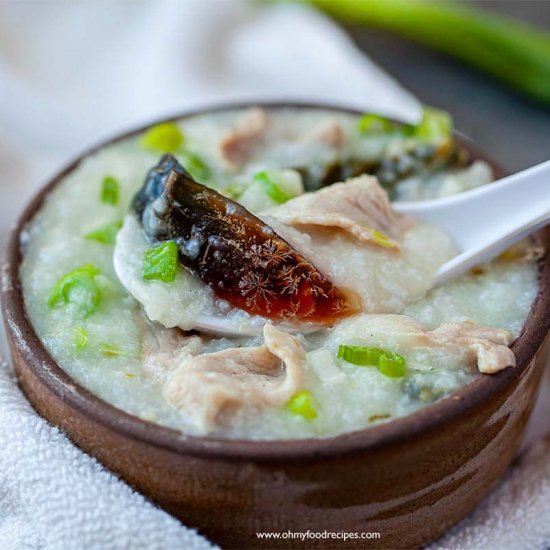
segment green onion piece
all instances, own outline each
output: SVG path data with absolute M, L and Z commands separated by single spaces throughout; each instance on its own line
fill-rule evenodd
M 89 339 L 88 334 L 85 328 L 79 325 L 74 331 L 74 346 L 75 350 L 79 353 L 83 351 L 87 347 L 89 343 Z
M 183 166 L 190 174 L 194 179 L 202 183 L 208 180 L 210 176 L 210 170 L 208 166 L 201 157 L 194 153 L 187 151 L 182 151 L 179 155 L 181 158 L 181 162 Z
M 450 114 L 444 111 L 432 108 L 424 108 L 422 121 L 414 129 L 413 136 L 419 139 L 430 141 L 430 140 L 445 139 L 451 138 L 452 134 L 453 123 Z
M 404 124 L 399 124 L 378 115 L 370 114 L 366 114 L 361 117 L 358 122 L 358 130 L 364 135 L 378 135 L 391 134 L 414 138 L 427 141 L 451 138 L 453 125 L 452 119 L 448 112 L 428 107 L 424 107 L 423 116 L 421 122 L 415 126 Z
M 384 375 L 391 378 L 400 378 L 404 376 L 406 372 L 406 366 L 404 357 L 395 353 L 385 352 L 380 358 L 377 367 L 379 372 Z
M 359 366 L 376 366 L 379 372 L 384 375 L 393 378 L 399 378 L 404 376 L 406 371 L 406 360 L 400 355 L 380 348 L 361 346 L 340 345 L 338 351 L 338 357 L 352 364 Z
M 272 180 L 266 171 L 261 171 L 254 176 L 253 180 L 261 185 L 265 193 L 274 201 L 279 204 L 284 203 L 293 198 L 293 196 L 284 190 Z
M 165 153 L 175 153 L 181 148 L 184 142 L 184 138 L 183 134 L 176 124 L 169 122 L 165 122 L 152 127 L 146 131 L 140 140 L 140 144 L 145 148 L 156 152 Z
M 109 357 L 115 357 L 121 355 L 121 351 L 119 347 L 113 345 L 105 342 L 99 342 L 99 350 L 102 355 Z
M 372 240 L 380 246 L 385 247 L 392 248 L 396 248 L 396 244 L 391 238 L 379 231 L 373 228 L 372 233 Z
M 367 113 L 360 118 L 357 126 L 360 133 L 366 135 L 378 135 L 392 133 L 399 131 L 400 125 L 384 117 L 378 115 Z
M 111 245 L 115 243 L 116 237 L 118 232 L 122 226 L 122 222 L 115 222 L 104 226 L 96 230 L 90 232 L 85 235 L 85 239 L 99 242 L 99 243 Z
M 316 411 L 312 394 L 308 391 L 301 391 L 296 394 L 290 399 L 286 405 L 286 409 L 291 413 L 295 415 L 300 416 L 308 420 L 311 420 L 317 417 L 317 411 Z
M 338 351 L 338 357 L 352 364 L 360 366 L 377 366 L 380 358 L 386 351 L 382 349 L 373 347 L 358 346 L 340 345 Z
M 101 273 L 100 270 L 91 264 L 86 264 L 81 267 L 74 270 L 68 273 L 60 279 L 51 292 L 48 302 L 49 308 L 54 308 L 65 305 L 74 304 L 83 317 L 87 317 L 93 313 L 97 308 L 99 304 L 101 296 L 100 289 L 95 277 Z
M 106 204 L 117 205 L 119 200 L 120 189 L 120 185 L 118 181 L 114 177 L 110 176 L 103 177 L 101 188 L 101 201 Z
M 143 266 L 142 275 L 144 280 L 159 280 L 166 283 L 173 282 L 176 278 L 178 259 L 178 248 L 175 242 L 171 241 L 166 241 L 159 245 L 149 249 L 145 252 Z

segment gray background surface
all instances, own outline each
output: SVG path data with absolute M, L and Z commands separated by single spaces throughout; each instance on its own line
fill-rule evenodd
M 457 128 L 475 140 L 481 149 L 508 171 L 516 171 L 550 158 L 550 106 L 544 107 L 520 96 L 506 88 L 497 81 L 443 55 L 407 40 L 380 30 L 353 25 L 346 27 L 355 41 L 383 68 L 387 70 L 423 102 L 452 112 Z M 550 32 L 550 0 L 483 0 L 475 2 L 480 8 L 514 16 L 533 23 Z

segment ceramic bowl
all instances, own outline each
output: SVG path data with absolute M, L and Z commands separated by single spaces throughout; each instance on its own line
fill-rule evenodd
M 450 396 L 411 415 L 374 427 L 330 438 L 283 441 L 251 441 L 193 437 L 147 422 L 118 410 L 79 386 L 56 364 L 35 333 L 26 313 L 18 272 L 22 257 L 20 242 L 21 232 L 39 209 L 49 191 L 95 148 L 71 163 L 38 194 L 24 212 L 12 234 L 3 270 L 2 301 L 6 330 L 21 388 L 39 413 L 62 430 L 81 448 L 167 511 L 226 548 L 351 547 L 397 548 L 414 547 L 434 540 L 473 509 L 502 476 L 513 458 L 534 403 L 543 367 L 542 344 L 550 325 L 550 261 L 547 255 L 540 263 L 540 291 L 521 334 L 513 346 L 518 365 L 491 376 L 482 376 Z M 260 532 L 279 532 L 280 539 L 257 537 Z M 539 234 L 545 248 L 550 244 L 550 231 Z M 287 533 L 308 533 L 302 542 Z

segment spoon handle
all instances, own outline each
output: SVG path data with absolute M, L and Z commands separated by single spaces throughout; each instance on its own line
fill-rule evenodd
M 550 222 L 550 161 L 548 161 L 488 185 L 450 197 L 412 203 L 395 203 L 394 207 L 398 212 L 410 215 L 419 220 L 436 226 L 449 234 L 460 253 L 440 269 L 437 275 L 437 283 L 439 284 L 463 272 L 477 264 L 491 259 L 515 242 L 527 236 Z
M 530 223 L 524 224 L 510 229 L 508 233 L 502 236 L 497 240 L 489 240 L 459 254 L 451 260 L 447 262 L 437 271 L 434 282 L 435 285 L 440 285 L 472 268 L 476 265 L 486 262 L 492 259 L 516 242 L 530 235 L 550 223 L 550 211 L 547 210 L 542 213 Z

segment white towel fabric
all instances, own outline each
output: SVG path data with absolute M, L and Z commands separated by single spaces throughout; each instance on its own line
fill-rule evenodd
M 298 4 L 260 5 L 250 0 L 98 1 L 67 2 L 38 0 L 0 3 L 0 248 L 16 212 L 44 180 L 71 156 L 93 143 L 138 124 L 187 109 L 227 100 L 268 99 L 295 99 L 324 101 L 378 111 L 411 122 L 419 119 L 419 102 L 353 47 L 345 34 L 326 18 Z M 4 363 L 0 368 L 0 547 L 19 549 L 189 548 L 196 549 L 212 547 L 206 540 L 158 509 L 73 446 L 59 431 L 37 416 L 17 388 L 11 367 Z M 550 451 L 550 441 L 546 440 L 525 453 L 501 485 L 478 510 L 433 548 L 542 548 L 550 542 L 550 467 L 545 455 Z M 549 411 L 539 410 L 536 415 L 541 421 L 532 427 L 531 441 L 539 440 L 548 426 Z
M 176 520 L 160 510 L 104 469 L 95 461 L 70 444 L 64 435 L 37 416 L 28 402 L 22 398 L 10 368 L 4 362 L 0 367 L 0 467 L 0 547 L 4 549 L 73 549 L 148 548 L 203 550 L 214 547 L 193 530 L 184 527 Z

